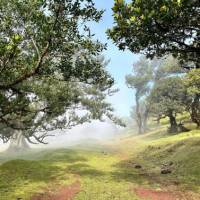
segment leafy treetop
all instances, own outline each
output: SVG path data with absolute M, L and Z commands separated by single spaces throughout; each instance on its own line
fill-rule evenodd
M 127 3 L 123 0 L 115 0 L 115 4 L 113 8 L 115 25 L 112 29 L 108 30 L 108 34 L 119 48 L 123 50 L 127 48 L 135 53 L 145 53 L 148 57 L 153 58 L 154 56 L 161 57 L 167 54 L 172 54 L 176 57 L 183 63 L 187 63 L 187 67 L 196 67 L 199 68 L 200 58 L 200 44 L 199 40 L 200 34 L 200 5 L 199 0 L 158 0 L 159 1 L 151 0 L 133 0 L 129 3 Z M 192 63 L 192 66 L 190 66 L 187 62 Z
M 4 141 L 8 141 L 13 134 L 13 130 L 23 130 L 23 133 L 27 139 L 33 137 L 38 141 L 42 143 L 47 131 L 59 128 L 68 128 L 92 119 L 102 119 L 104 115 L 114 119 L 111 106 L 105 100 L 107 95 L 113 92 L 110 89 L 114 82 L 113 78 L 109 75 L 105 68 L 105 61 L 101 57 L 102 51 L 107 47 L 98 41 L 95 41 L 88 26 L 88 21 L 99 21 L 103 12 L 96 9 L 92 0 L 2 0 L 0 3 L 0 96 L 0 115 L 1 137 Z M 35 135 L 37 132 L 42 133 L 44 130 L 45 134 Z

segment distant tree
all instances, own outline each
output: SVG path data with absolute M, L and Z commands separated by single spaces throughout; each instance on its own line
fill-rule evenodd
M 128 86 L 135 90 L 135 95 L 137 96 L 139 91 L 139 98 L 137 97 L 136 105 L 132 107 L 131 113 L 131 117 L 137 121 L 138 127 L 141 126 L 141 132 L 145 132 L 147 128 L 147 120 L 150 114 L 155 118 L 156 116 L 158 123 L 163 116 L 159 113 L 150 113 L 150 110 L 151 104 L 148 100 L 148 96 L 153 87 L 159 80 L 172 76 L 176 76 L 180 75 L 185 72 L 184 71 L 180 66 L 177 60 L 175 59 L 171 56 L 168 56 L 161 59 L 154 58 L 153 60 L 149 60 L 142 57 L 138 63 L 134 64 L 133 74 L 127 76 L 126 78 Z M 139 103 L 137 103 L 138 100 Z
M 32 138 L 38 142 L 45 143 L 44 138 L 49 135 L 49 131 L 59 128 L 69 128 L 93 119 L 102 119 L 104 115 L 115 119 L 112 114 L 113 109 L 105 100 L 107 95 L 113 92 L 110 89 L 114 82 L 112 78 L 105 69 L 105 63 L 100 56 L 106 45 L 94 40 L 92 33 L 87 25 L 89 21 L 99 22 L 103 12 L 96 9 L 92 0 L 54 1 L 29 0 L 25 1 L 13 0 L 1 0 L 0 3 L 0 96 L 0 125 L 1 129 L 0 136 L 5 142 L 16 136 L 16 131 L 23 135 L 29 142 L 33 142 Z
M 115 26 L 107 32 L 108 34 L 119 48 L 123 50 L 127 48 L 128 49 L 135 53 L 142 53 L 146 54 L 148 58 L 159 57 L 163 57 L 164 55 L 171 54 L 176 57 L 184 66 L 189 68 L 191 67 L 200 68 L 200 44 L 199 40 L 200 34 L 200 5 L 199 0 L 161 0 L 157 1 L 153 0 L 132 0 L 129 4 L 124 0 L 116 0 L 113 9 Z
M 146 97 L 144 97 L 144 99 L 140 101 L 139 109 L 137 111 L 137 109 L 136 105 L 132 107 L 130 115 L 132 119 L 134 119 L 136 123 L 138 127 L 138 132 L 141 133 L 145 133 L 148 129 L 148 120 L 150 112 L 150 105 L 148 105 L 148 100 L 147 102 Z M 141 125 L 141 127 L 139 130 L 139 126 L 138 125 Z M 139 111 L 139 113 L 136 112 Z M 139 115 L 139 119 L 138 117 Z M 138 123 L 139 122 L 141 123 Z
M 181 113 L 186 109 L 187 93 L 185 87 L 181 78 L 179 77 L 168 77 L 158 81 L 154 86 L 149 97 L 149 101 L 151 105 L 151 112 L 157 114 L 158 112 L 160 116 L 168 117 L 169 119 L 170 125 L 169 132 L 171 133 L 175 133 L 178 131 L 178 127 L 176 119 L 176 114 Z
M 159 58 L 154 58 L 151 62 L 153 73 L 152 71 L 153 75 L 151 83 L 151 88 L 161 80 L 172 76 L 183 76 L 185 72 L 186 71 L 182 68 L 181 68 L 179 63 L 177 59 L 176 59 L 172 56 L 165 56 L 165 57 L 158 59 Z M 150 112 L 150 114 L 151 116 L 156 118 L 157 123 L 160 124 L 160 120 L 165 117 L 162 115 L 163 114 L 158 112 L 154 113 Z M 149 105 L 150 107 L 150 102 Z M 148 103 L 148 100 L 147 101 Z
M 148 93 L 150 89 L 149 84 L 152 78 L 152 70 L 149 61 L 143 57 L 142 56 L 138 62 L 134 64 L 133 69 L 133 74 L 127 75 L 126 78 L 126 83 L 128 87 L 133 89 L 134 91 L 135 89 L 135 102 L 136 104 L 132 111 L 132 115 L 136 121 L 136 123 L 138 127 L 138 133 L 140 134 L 144 132 L 146 128 L 146 124 L 148 116 L 148 110 L 147 103 L 145 106 L 144 99 L 145 97 Z
M 185 82 L 186 88 L 187 86 L 187 91 L 190 96 L 191 97 L 189 102 L 188 109 L 190 113 L 192 121 L 197 124 L 197 127 L 200 127 L 200 70 L 198 69 L 193 69 L 195 70 L 191 70 L 186 76 L 184 80 Z

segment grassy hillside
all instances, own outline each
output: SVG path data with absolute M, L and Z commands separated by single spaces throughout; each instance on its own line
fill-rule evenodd
M 156 200 L 152 195 L 174 193 L 180 199 L 196 200 L 200 198 L 200 130 L 193 130 L 189 132 L 176 135 L 167 135 L 165 122 L 161 127 L 152 130 L 147 134 L 140 136 L 136 136 L 132 135 L 132 131 L 130 131 L 114 141 L 98 145 L 85 145 L 72 149 L 68 149 L 46 150 L 34 152 L 30 152 L 20 157 L 10 158 L 10 161 L 6 161 L 7 157 L 2 154 L 0 157 L 2 163 L 0 166 L 0 200 L 17 200 L 15 199 L 31 200 L 35 197 L 43 195 L 43 199 L 49 199 L 44 195 L 52 193 L 59 193 L 59 188 L 70 186 L 77 181 L 80 185 L 79 191 L 72 199 L 79 200 L 101 200 L 110 200 L 114 199 L 133 200 L 140 200 L 143 196 L 136 190 L 139 188 L 152 190 L 145 196 L 148 200 L 151 196 Z M 169 168 L 172 173 L 168 174 L 160 174 L 163 167 Z
M 167 183 L 165 182 L 173 183 L 179 185 L 185 189 L 189 189 L 194 190 L 200 193 L 200 134 L 200 130 L 194 130 L 189 132 L 171 136 L 167 135 L 160 128 L 160 132 L 154 131 L 149 133 L 144 136 L 136 137 L 132 137 L 124 139 L 120 142 L 120 146 L 125 152 L 125 145 L 132 143 L 133 144 L 133 149 L 130 148 L 127 153 L 128 155 L 128 159 L 122 162 L 122 166 L 123 166 L 127 169 L 132 168 L 131 163 L 140 163 L 143 167 L 144 174 L 153 178 L 153 183 Z M 160 175 L 161 167 L 173 162 L 171 169 L 173 173 L 166 175 L 162 176 Z M 135 143 L 133 142 L 138 141 Z

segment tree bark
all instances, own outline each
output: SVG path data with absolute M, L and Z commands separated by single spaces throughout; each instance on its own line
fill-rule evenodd
M 25 138 L 22 133 L 22 131 L 15 131 L 15 132 L 12 138 L 11 137 L 9 148 L 8 147 L 7 151 L 12 152 L 17 152 L 26 150 L 30 148 Z
M 172 112 L 170 112 L 169 117 L 168 115 L 170 122 L 169 134 L 170 133 L 177 133 L 178 131 L 178 126 L 176 121 L 176 117 L 174 116 Z

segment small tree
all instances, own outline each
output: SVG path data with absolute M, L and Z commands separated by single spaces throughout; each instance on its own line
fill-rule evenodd
M 185 110 L 187 97 L 186 90 L 183 83 L 182 79 L 179 77 L 168 77 L 157 82 L 151 92 L 149 99 L 149 101 L 151 105 L 151 112 L 156 114 L 158 113 L 163 116 L 165 116 L 169 118 L 170 125 L 169 132 L 171 133 L 175 133 L 179 130 L 178 129 L 176 118 L 177 113 L 181 113 Z
M 140 100 L 139 106 L 139 110 L 137 109 L 137 105 L 136 105 L 132 107 L 130 115 L 132 119 L 134 119 L 136 123 L 138 128 L 138 132 L 141 133 L 145 133 L 148 129 L 148 120 L 150 112 L 150 107 L 148 102 L 145 96 L 145 99 L 144 100 Z
M 144 132 L 146 128 L 146 124 L 148 116 L 148 106 L 144 103 L 144 99 L 145 97 L 148 93 L 150 88 L 149 87 L 149 83 L 152 78 L 152 70 L 149 61 L 142 57 L 138 62 L 134 64 L 133 69 L 133 75 L 131 74 L 126 76 L 126 83 L 128 87 L 133 89 L 134 91 L 135 89 L 135 100 L 136 106 L 134 107 L 132 115 L 136 121 L 136 123 L 138 127 L 138 133 L 140 134 Z

